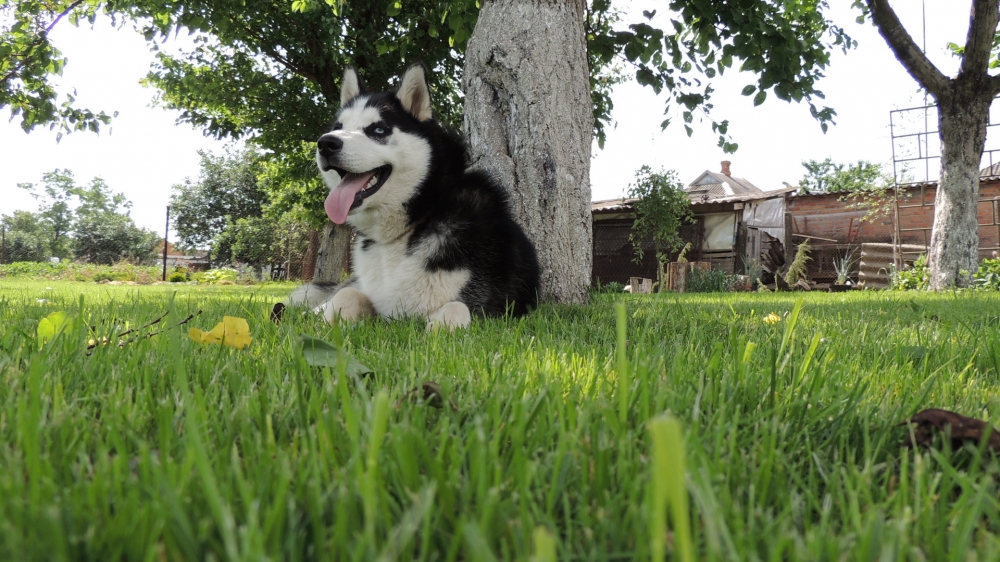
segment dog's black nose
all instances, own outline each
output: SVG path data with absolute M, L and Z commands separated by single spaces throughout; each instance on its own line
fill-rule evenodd
M 343 148 L 343 141 L 335 136 L 327 134 L 320 137 L 317 144 L 320 154 L 326 156 L 334 153 Z

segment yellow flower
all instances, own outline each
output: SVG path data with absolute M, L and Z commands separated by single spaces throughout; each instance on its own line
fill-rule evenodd
M 782 320 L 781 316 L 780 316 L 773 312 L 770 313 L 770 314 L 762 318 L 763 322 L 769 324 L 776 324 Z
M 227 316 L 208 333 L 193 327 L 189 331 L 189 337 L 193 340 L 200 343 L 215 344 L 220 343 L 238 349 L 242 349 L 251 343 L 252 339 L 248 323 L 244 318 Z

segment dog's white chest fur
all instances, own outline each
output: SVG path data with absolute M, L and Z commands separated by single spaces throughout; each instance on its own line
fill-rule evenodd
M 471 273 L 467 270 L 443 271 L 427 271 L 426 258 L 433 240 L 426 241 L 408 255 L 405 239 L 387 244 L 373 244 L 366 250 L 359 244 L 355 246 L 353 267 L 358 281 L 356 286 L 369 297 L 378 314 L 385 317 L 418 316 L 426 317 L 449 302 L 458 300 L 460 292 L 469 280 Z

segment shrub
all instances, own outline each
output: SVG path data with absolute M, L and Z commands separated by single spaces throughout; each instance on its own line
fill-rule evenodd
M 624 291 L 625 285 L 619 282 L 615 282 L 601 283 L 600 279 L 598 279 L 595 285 L 591 287 L 591 292 L 595 294 L 610 294 L 621 293 Z
M 986 259 L 981 262 L 978 270 L 974 278 L 974 283 L 977 288 L 992 290 L 1000 290 L 1000 258 L 995 258 L 991 259 Z
M 196 280 L 200 283 L 213 284 L 217 284 L 223 281 L 228 281 L 230 284 L 235 282 L 238 277 L 238 273 L 235 269 L 227 268 L 217 268 L 196 274 Z
M 139 266 L 123 262 L 111 266 L 88 263 L 78 263 L 64 262 L 56 264 L 45 262 L 17 262 L 12 264 L 0 265 L 0 278 L 17 279 L 56 280 L 88 282 L 94 280 L 127 280 L 141 283 L 150 282 L 159 277 L 160 269 L 155 266 Z
M 891 285 L 893 289 L 900 290 L 926 290 L 929 286 L 929 270 L 926 255 L 922 255 L 913 262 L 912 266 L 905 267 L 901 270 L 894 270 L 891 276 Z
M 172 283 L 187 282 L 187 276 L 183 273 L 177 272 L 169 274 L 168 281 Z
M 109 271 L 102 271 L 95 273 L 92 277 L 93 282 L 109 281 L 116 280 L 114 275 Z
M 700 270 L 696 269 L 691 271 L 686 283 L 686 291 L 698 293 L 707 292 L 727 292 L 732 290 L 736 287 L 741 284 L 740 276 L 728 274 L 722 270 L 716 269 Z

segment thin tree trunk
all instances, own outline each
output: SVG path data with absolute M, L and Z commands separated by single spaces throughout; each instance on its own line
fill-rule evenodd
M 536 246 L 542 270 L 542 299 L 565 303 L 586 302 L 592 269 L 591 194 L 589 174 L 593 121 L 585 30 L 586 0 L 494 0 L 484 2 L 467 50 L 463 82 L 466 98 L 463 131 L 470 143 L 473 165 L 489 172 L 509 190 L 514 214 Z
M 313 277 L 313 282 L 335 283 L 340 281 L 347 267 L 351 244 L 352 230 L 348 225 L 337 225 L 328 221 L 322 233 L 315 263 L 315 273 Z
M 304 257 L 301 276 L 304 281 L 309 281 L 313 279 L 315 275 L 315 271 L 316 259 L 318 251 L 320 236 L 320 232 L 314 229 L 310 229 L 309 238 L 306 254 Z
M 928 259 L 931 272 L 930 287 L 936 291 L 954 286 L 967 287 L 972 283 L 972 275 L 978 270 L 978 214 L 979 168 L 985 143 L 986 127 L 992 97 L 987 90 L 978 90 L 965 81 L 958 80 L 951 94 L 938 98 L 939 124 L 941 143 L 941 175 L 935 199 L 935 214 Z

